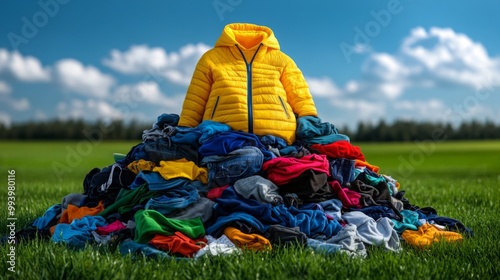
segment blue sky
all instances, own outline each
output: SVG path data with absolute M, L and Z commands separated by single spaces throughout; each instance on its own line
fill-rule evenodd
M 498 34 L 500 1 L 419 1 L 415 0 L 359 1 L 265 1 L 234 0 L 184 1 L 101 1 L 42 0 L 38 1 L 1 1 L 0 9 L 0 123 L 9 124 L 29 120 L 81 118 L 88 119 L 137 119 L 152 124 L 160 113 L 179 113 L 196 62 L 203 53 L 212 47 L 226 24 L 234 22 L 248 22 L 268 26 L 273 30 L 284 52 L 294 59 L 307 80 L 321 119 L 342 126 L 347 125 L 353 127 L 360 121 L 376 122 L 382 118 L 390 122 L 396 119 L 447 121 L 457 124 L 465 120 L 500 120 L 500 38 Z

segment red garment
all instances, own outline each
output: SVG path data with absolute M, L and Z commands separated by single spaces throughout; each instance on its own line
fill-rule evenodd
M 118 220 L 114 222 L 107 225 L 103 227 L 97 227 L 96 232 L 97 233 L 100 235 L 109 235 L 110 233 L 125 229 L 126 228 L 122 223 L 122 222 Z
M 207 194 L 207 198 L 211 200 L 214 200 L 221 197 L 223 191 L 229 187 L 229 185 L 225 185 L 227 186 L 217 187 L 209 190 Z
M 162 250 L 167 251 L 173 254 L 179 254 L 187 257 L 191 257 L 198 251 L 206 245 L 208 241 L 204 238 L 192 239 L 178 231 L 173 234 L 175 235 L 168 236 L 157 234 L 153 237 L 149 243 L 158 249 Z
M 329 182 L 329 184 L 334 192 L 338 195 L 337 196 L 341 201 L 344 208 L 362 208 L 361 203 L 360 205 L 361 194 L 355 191 L 347 189 L 348 188 L 342 188 L 338 181 L 331 181 L 333 182 Z
M 270 160 L 264 163 L 262 169 L 263 171 L 267 172 L 267 178 L 278 186 L 283 185 L 288 183 L 305 171 L 311 169 L 315 171 L 325 173 L 330 176 L 329 162 L 325 155 L 315 154 L 310 154 L 300 158 L 290 157 L 278 157 Z
M 349 141 L 345 140 L 340 140 L 329 144 L 322 145 L 320 144 L 315 144 L 311 145 L 311 149 L 313 149 L 332 158 L 341 158 L 354 159 L 358 159 L 365 162 L 365 157 L 358 146 L 353 146 Z

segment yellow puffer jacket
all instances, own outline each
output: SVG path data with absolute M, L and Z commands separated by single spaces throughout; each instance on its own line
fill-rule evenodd
M 279 44 L 270 28 L 251 24 L 234 23 L 226 26 L 223 31 L 214 48 L 206 52 L 198 62 L 185 98 L 180 118 L 179 125 L 193 127 L 197 126 L 204 120 L 211 120 L 229 125 L 233 130 L 240 130 L 260 135 L 273 135 L 283 138 L 290 144 L 295 140 L 296 116 L 317 116 L 317 112 L 306 82 L 301 72 L 292 59 L 280 51 Z

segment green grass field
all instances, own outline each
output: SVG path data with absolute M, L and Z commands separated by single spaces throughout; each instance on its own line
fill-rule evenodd
M 7 256 L 10 246 L 1 246 L 0 278 L 39 279 L 272 279 L 489 279 L 500 277 L 500 167 L 500 142 L 491 141 L 485 142 L 470 142 L 420 143 L 353 143 L 360 146 L 369 162 L 381 167 L 381 172 L 399 180 L 411 203 L 422 207 L 431 206 L 437 210 L 439 215 L 457 219 L 474 230 L 475 236 L 457 244 L 440 243 L 423 250 L 404 245 L 401 253 L 391 253 L 378 248 L 370 248 L 367 259 L 352 259 L 342 254 L 325 256 L 306 249 L 280 249 L 261 253 L 248 252 L 241 255 L 189 261 L 157 261 L 149 259 L 132 259 L 103 248 L 90 247 L 78 252 L 47 241 L 35 241 L 15 245 L 16 273 L 8 272 Z M 68 193 L 82 193 L 82 179 L 91 168 L 109 166 L 113 161 L 112 152 L 126 153 L 136 142 L 109 142 L 93 143 L 82 141 L 78 142 L 0 142 L 0 186 L 0 233 L 3 237 L 7 232 L 8 170 L 15 170 L 15 206 L 16 228 L 20 229 L 43 213 L 50 206 L 59 202 Z

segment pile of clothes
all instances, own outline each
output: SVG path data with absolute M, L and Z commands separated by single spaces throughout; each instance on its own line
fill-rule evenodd
M 402 242 L 418 247 L 425 247 L 436 242 L 457 242 L 474 233 L 458 220 L 438 215 L 436 210 L 430 207 L 421 208 L 411 204 L 395 179 L 390 176 L 379 173 L 379 167 L 368 163 L 359 147 L 352 145 L 347 136 L 339 134 L 335 126 L 316 117 L 298 117 L 297 141 L 290 146 L 281 138 L 270 135 L 259 137 L 253 134 L 233 130 L 227 125 L 211 121 L 203 121 L 198 127 L 192 128 L 178 126 L 179 115 L 174 114 L 162 114 L 152 128 L 143 132 L 143 141 L 131 148 L 127 154 L 116 158 L 114 163 L 102 169 L 94 168 L 83 179 L 83 193 L 69 194 L 16 235 L 19 239 L 44 238 L 78 249 L 91 245 L 107 247 L 125 254 L 142 254 L 149 257 L 182 259 L 238 253 L 242 250 L 270 250 L 277 246 L 300 246 L 324 253 L 342 253 L 362 257 L 366 256 L 368 246 L 379 246 L 389 251 L 400 252 Z

